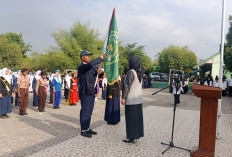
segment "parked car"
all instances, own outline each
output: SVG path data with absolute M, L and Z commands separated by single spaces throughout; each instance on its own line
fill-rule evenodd
M 168 75 L 163 73 L 161 75 L 161 81 L 168 81 L 169 79 Z
M 151 74 L 150 72 L 150 76 L 153 81 L 157 81 L 160 80 L 160 73 L 156 72 L 152 72 Z
M 168 75 L 163 73 L 156 72 L 152 72 L 150 75 L 151 79 L 154 81 L 168 81 Z

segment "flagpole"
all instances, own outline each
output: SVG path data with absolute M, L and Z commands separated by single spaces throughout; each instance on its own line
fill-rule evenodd
M 96 82 L 95 80 L 94 88 L 96 88 L 97 81 L 99 77 L 99 74 L 97 72 Z M 104 53 L 102 48 L 101 56 L 103 54 L 104 56 L 105 51 Z M 108 34 L 107 32 L 105 39 L 105 41 L 108 37 Z M 102 63 L 99 64 L 101 65 L 97 68 L 100 68 L 101 70 Z M 106 44 L 107 47 L 107 43 L 103 43 Z M 104 45 L 103 46 L 104 48 Z
M 222 88 L 223 71 L 223 65 L 224 49 L 224 36 L 225 20 L 225 0 L 222 0 L 222 13 L 221 34 L 221 46 L 220 61 L 220 68 L 219 73 L 220 71 L 219 78 L 219 87 Z M 221 125 L 221 99 L 218 99 L 218 109 L 217 124 L 217 138 L 219 138 Z
M 99 77 L 99 73 L 97 73 L 97 75 L 95 83 L 94 88 L 96 88 L 96 85 Z M 102 62 L 98 68 L 100 68 L 101 70 L 101 68 Z

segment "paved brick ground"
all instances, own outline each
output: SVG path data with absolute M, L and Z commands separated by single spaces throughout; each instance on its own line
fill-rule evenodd
M 136 144 L 124 144 L 121 140 L 125 138 L 125 121 L 123 116 L 122 121 L 118 126 L 111 126 L 104 124 L 95 129 L 99 134 L 91 139 L 87 139 L 81 136 L 78 136 L 61 143 L 45 150 L 32 155 L 32 157 L 60 156 L 83 157 L 81 156 L 94 157 L 98 156 L 111 157 L 115 156 L 118 157 L 136 157 L 134 156 L 143 157 L 157 157 L 161 156 L 166 157 L 185 157 L 189 156 L 190 152 L 172 148 L 163 155 L 160 153 L 167 148 L 167 146 L 161 145 L 160 142 L 168 143 L 170 141 L 172 121 L 172 108 L 161 107 L 155 106 L 151 106 L 144 108 L 145 137 L 138 140 Z M 174 140 L 175 145 L 183 148 L 190 149 L 197 145 L 198 141 L 199 117 L 199 112 L 194 110 L 190 110 L 178 109 L 176 113 L 176 118 Z M 231 135 L 232 131 L 229 131 L 228 126 L 224 122 L 228 123 L 227 119 L 232 117 L 232 116 L 228 117 L 228 115 L 223 115 L 224 120 L 222 130 L 222 138 L 218 139 L 216 145 L 216 156 L 221 157 L 226 157 L 232 155 Z
M 61 144 L 70 141 L 82 141 L 87 143 L 90 142 L 80 136 L 80 130 L 79 117 L 80 105 L 78 102 L 77 106 L 65 106 L 65 101 L 62 99 L 60 110 L 54 110 L 51 105 L 46 104 L 46 113 L 39 113 L 36 107 L 32 107 L 32 95 L 31 93 L 28 111 L 29 115 L 22 117 L 17 114 L 18 112 L 15 108 L 11 114 L 10 113 L 11 118 L 2 120 L 0 119 L 1 128 L 0 129 L 0 156 L 28 156 L 38 152 L 39 156 L 43 154 L 43 150 L 57 150 Z M 159 139 L 163 139 L 168 142 L 170 133 L 164 134 L 163 129 L 171 126 L 171 120 L 170 116 L 172 111 L 173 100 L 173 96 L 166 90 L 153 96 L 150 94 L 158 89 L 144 89 L 144 103 L 145 131 L 150 129 L 148 127 L 156 127 L 151 125 L 151 123 L 156 122 L 160 127 L 154 129 L 158 132 L 163 132 L 163 134 L 159 136 L 150 135 L 145 132 L 145 136 L 135 148 L 141 150 L 140 146 L 145 144 L 148 148 L 147 153 L 142 156 L 154 155 L 151 151 L 153 148 L 157 153 L 166 147 L 157 148 L 156 145 L 152 146 L 150 142 L 150 138 L 156 138 L 158 139 L 153 141 L 160 143 Z M 105 102 L 100 99 L 96 102 L 91 124 L 92 128 L 96 128 L 100 134 L 96 138 L 94 145 L 98 151 L 99 144 L 102 144 L 99 148 L 100 152 L 91 155 L 90 148 L 86 149 L 89 153 L 88 156 L 101 156 L 104 151 L 100 148 L 104 148 L 104 144 L 113 140 L 109 138 L 114 136 L 114 132 L 120 132 L 121 136 L 117 136 L 119 143 L 121 149 L 121 139 L 123 138 L 125 124 L 123 123 L 124 119 L 122 116 L 122 123 L 114 128 L 110 129 L 108 125 L 105 125 L 104 118 L 104 114 Z M 226 149 L 230 147 L 232 133 L 232 120 L 231 116 L 232 110 L 232 98 L 227 97 L 222 99 L 222 112 L 224 113 L 222 119 L 222 127 L 229 126 L 223 130 L 229 131 L 221 135 L 221 138 L 218 143 L 222 142 L 220 148 Z M 193 128 L 198 129 L 199 117 L 200 99 L 190 94 L 181 95 L 181 106 L 178 107 L 178 110 L 184 113 L 189 113 L 194 115 L 194 117 L 190 116 L 190 118 L 195 119 L 196 126 Z M 181 117 L 181 124 L 186 123 L 185 127 L 189 124 L 184 120 L 188 119 L 189 114 L 183 114 Z M 72 154 L 71 153 L 56 155 L 57 156 L 77 156 L 76 152 Z M 73 142 L 84 152 L 86 148 Z M 184 128 L 179 130 L 180 135 L 185 132 Z M 124 107 L 121 107 L 121 114 L 123 117 L 124 111 Z M 110 145 L 106 145 L 107 149 L 112 149 L 113 152 L 115 149 L 110 148 Z M 151 115 L 157 115 L 156 111 L 159 111 L 159 117 Z M 47 154 L 45 156 L 56 156 L 54 154 Z M 107 138 L 101 139 L 105 134 L 107 134 Z M 134 147 L 135 146 L 130 146 L 131 152 Z M 98 140 L 102 141 L 105 143 L 98 143 Z M 116 148 L 117 143 L 113 142 Z M 228 147 L 224 144 L 228 142 Z M 120 151 L 118 147 L 115 151 Z M 164 122 L 168 120 L 168 124 Z M 226 137 L 230 135 L 230 139 Z M 197 143 L 195 139 L 195 146 Z M 225 141 L 226 138 L 229 141 Z M 104 155 L 108 156 L 107 153 Z M 190 136 L 193 137 L 194 134 Z M 114 154 L 116 156 L 120 155 Z

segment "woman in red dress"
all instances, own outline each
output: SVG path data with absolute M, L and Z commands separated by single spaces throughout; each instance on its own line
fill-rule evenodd
M 71 91 L 70 96 L 70 105 L 76 105 L 77 102 L 79 102 L 78 91 L 78 85 L 77 72 L 74 72 L 72 75 L 72 77 L 70 83 L 71 83 L 70 87 Z

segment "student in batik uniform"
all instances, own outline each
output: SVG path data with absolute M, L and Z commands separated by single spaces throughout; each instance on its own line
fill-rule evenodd
M 30 81 L 28 76 L 27 75 L 27 70 L 28 69 L 24 68 L 21 70 L 22 76 L 19 77 L 17 81 L 18 90 L 18 94 L 19 110 L 19 115 L 29 115 L 26 112 L 27 107 L 28 103 L 29 87 Z
M 45 112 L 45 106 L 47 94 L 47 81 L 46 77 L 47 73 L 44 71 L 41 72 L 41 77 L 42 78 L 38 79 L 36 87 L 36 94 L 38 97 L 38 108 L 39 112 Z

